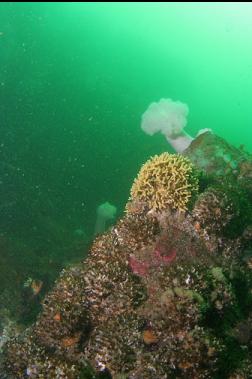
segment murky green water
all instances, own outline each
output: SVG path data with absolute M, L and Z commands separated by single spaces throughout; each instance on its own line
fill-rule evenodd
M 164 97 L 182 101 L 188 104 L 190 110 L 187 131 L 194 136 L 200 128 L 209 128 L 235 145 L 245 145 L 247 150 L 252 151 L 251 127 L 252 121 L 251 102 L 252 80 L 251 22 L 252 4 L 198 3 L 181 4 L 171 3 L 104 3 L 1 3 L 0 10 L 0 189 L 1 275 L 9 270 L 9 278 L 5 273 L 2 288 L 12 281 L 19 289 L 28 276 L 35 277 L 49 283 L 51 279 L 65 263 L 81 257 L 93 235 L 97 205 L 108 201 L 117 206 L 120 215 L 128 198 L 130 185 L 140 166 L 150 155 L 171 149 L 161 135 L 147 136 L 140 128 L 141 115 L 150 103 Z

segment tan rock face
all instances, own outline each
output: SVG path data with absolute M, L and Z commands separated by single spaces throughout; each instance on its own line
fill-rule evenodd
M 240 187 L 237 173 L 225 174 L 228 155 L 239 153 L 225 142 L 225 157 L 211 157 L 207 156 L 217 148 L 209 142 L 219 143 L 217 137 L 200 135 L 187 152 L 196 163 L 199 149 L 205 157 L 205 174 L 199 183 L 200 193 L 192 204 L 190 211 L 181 207 L 155 208 L 151 202 L 155 193 L 152 179 L 160 177 L 160 171 L 151 168 L 149 177 L 142 173 L 144 186 L 134 183 L 132 195 L 138 197 L 130 203 L 127 213 L 111 230 L 94 241 L 87 259 L 74 267 L 63 271 L 55 286 L 43 301 L 43 309 L 35 324 L 18 337 L 7 343 L 4 356 L 3 368 L 9 377 L 24 378 L 32 374 L 39 378 L 94 378 L 101 373 L 109 378 L 146 379 L 187 378 L 208 379 L 218 377 L 227 378 L 252 377 L 252 351 L 251 347 L 252 325 L 252 271 L 250 267 L 251 247 L 250 229 L 252 222 L 249 218 L 251 203 L 244 187 Z M 183 161 L 173 160 L 175 166 L 169 171 L 174 173 L 174 182 L 177 186 L 176 174 Z M 222 190 L 220 184 L 220 176 L 226 174 L 227 186 Z M 185 181 L 189 180 L 187 168 L 184 168 Z M 221 174 L 213 177 L 217 166 Z M 167 190 L 172 197 L 171 184 Z M 148 192 L 148 183 L 152 190 Z

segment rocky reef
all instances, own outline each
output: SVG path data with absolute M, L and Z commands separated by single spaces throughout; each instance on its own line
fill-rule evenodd
M 199 136 L 181 156 L 164 154 L 149 161 L 134 183 L 124 217 L 108 232 L 96 238 L 86 260 L 62 272 L 54 287 L 43 300 L 41 312 L 35 324 L 8 340 L 4 346 L 0 378 L 13 378 L 84 379 L 99 378 L 130 379 L 209 378 L 247 379 L 252 377 L 252 157 L 241 149 L 236 149 L 220 138 L 208 132 Z

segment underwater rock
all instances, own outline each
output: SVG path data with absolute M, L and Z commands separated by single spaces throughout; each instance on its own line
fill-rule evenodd
M 133 199 L 127 206 L 127 213 L 110 231 L 96 238 L 86 260 L 62 272 L 53 289 L 46 296 L 42 304 L 42 310 L 35 324 L 5 343 L 2 368 L 7 378 L 83 378 L 143 379 L 194 378 L 200 379 L 221 378 L 252 378 L 252 265 L 250 261 L 252 245 L 251 234 L 252 217 L 249 189 L 240 178 L 239 164 L 244 158 L 249 162 L 249 156 L 229 145 L 223 140 L 209 133 L 198 136 L 186 153 L 197 168 L 205 171 L 199 182 L 199 191 L 189 209 L 181 210 L 179 206 L 170 208 L 168 204 L 161 209 L 153 208 L 142 199 Z M 221 145 L 238 165 L 233 169 L 223 156 L 212 157 L 213 152 Z M 226 185 L 221 186 L 219 179 L 223 175 Z
M 216 180 L 222 180 L 227 175 L 238 183 L 238 184 L 252 193 L 252 155 L 246 152 L 243 147 L 237 148 L 231 145 L 225 140 L 209 131 L 201 134 L 193 140 L 189 147 L 183 152 L 183 155 L 187 156 L 197 167 Z

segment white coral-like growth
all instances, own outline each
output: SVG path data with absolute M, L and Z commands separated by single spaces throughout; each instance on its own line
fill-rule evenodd
M 192 142 L 193 138 L 186 133 L 183 129 L 184 129 L 187 123 L 187 118 L 189 111 L 188 105 L 179 101 L 174 101 L 170 99 L 166 99 L 162 98 L 159 102 L 154 102 L 150 104 L 147 110 L 143 113 L 142 118 L 141 127 L 147 134 L 152 135 L 158 132 L 160 132 L 164 135 L 175 151 L 180 153 L 184 151 L 190 144 Z
M 187 117 L 189 112 L 189 108 L 186 104 L 179 101 L 174 101 L 170 99 L 166 99 L 162 98 L 159 102 L 154 102 L 150 104 L 147 110 L 143 113 L 141 127 L 147 134 L 152 135 L 155 133 L 160 132 L 167 137 L 174 138 L 179 135 L 186 125 L 187 123 Z

